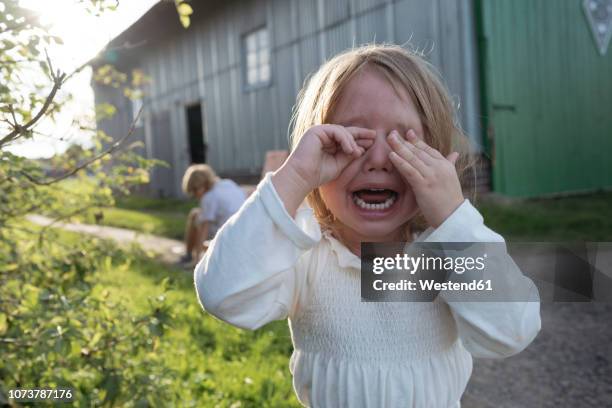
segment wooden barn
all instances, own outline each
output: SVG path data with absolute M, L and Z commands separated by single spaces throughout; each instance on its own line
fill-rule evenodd
M 155 195 L 179 196 L 181 175 L 190 163 L 208 162 L 223 176 L 254 183 L 260 175 L 266 151 L 287 149 L 289 120 L 296 97 L 306 77 L 328 58 L 352 46 L 374 42 L 394 43 L 425 50 L 431 62 L 438 67 L 458 106 L 462 125 L 471 138 L 475 153 L 491 164 L 481 176 L 488 188 L 505 195 L 527 197 L 612 187 L 612 161 L 607 157 L 612 148 L 612 53 L 606 49 L 612 32 L 612 0 L 432 0 L 232 0 L 224 1 L 192 0 L 192 22 L 188 30 L 181 27 L 173 1 L 160 1 L 108 45 L 107 50 L 93 65 L 114 64 L 120 71 L 143 70 L 151 79 L 141 100 L 129 100 L 118 89 L 93 83 L 97 103 L 113 103 L 119 111 L 112 119 L 99 120 L 98 127 L 117 138 L 125 133 L 141 105 L 144 113 L 138 122 L 135 136 L 144 142 L 146 156 L 166 161 L 170 167 L 155 169 L 150 189 Z

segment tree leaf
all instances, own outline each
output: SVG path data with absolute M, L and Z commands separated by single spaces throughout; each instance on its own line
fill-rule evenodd
M 4 313 L 0 313 L 0 335 L 3 335 L 8 329 L 8 321 L 7 317 Z
M 190 25 L 190 18 L 187 16 L 185 16 L 181 15 L 180 18 L 181 24 L 182 24 L 184 28 L 188 28 Z
M 185 3 L 182 3 L 177 6 L 177 9 L 180 16 L 188 16 L 192 14 L 193 14 L 193 10 L 191 6 L 189 4 Z

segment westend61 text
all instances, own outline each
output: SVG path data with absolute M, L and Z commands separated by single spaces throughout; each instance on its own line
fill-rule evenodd
M 385 282 L 382 280 L 375 280 L 373 283 L 374 290 L 379 291 L 417 291 L 415 290 L 429 291 L 493 291 L 491 280 L 474 280 L 470 282 L 454 282 L 450 281 L 442 282 L 437 282 L 433 280 L 418 280 L 418 286 L 416 282 L 407 280 L 403 280 L 396 282 Z

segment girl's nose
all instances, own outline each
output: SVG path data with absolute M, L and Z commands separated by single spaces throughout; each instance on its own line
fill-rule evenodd
M 365 156 L 364 169 L 367 171 L 381 171 L 390 172 L 393 168 L 393 166 L 389 159 L 389 155 L 392 150 L 387 141 L 387 132 L 382 131 L 378 131 L 374 144 L 370 148 L 366 150 Z

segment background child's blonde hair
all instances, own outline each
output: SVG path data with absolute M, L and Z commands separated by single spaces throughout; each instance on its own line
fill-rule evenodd
M 189 195 L 193 195 L 198 188 L 203 188 L 205 192 L 210 190 L 218 178 L 214 171 L 210 166 L 203 164 L 196 164 L 188 167 L 182 179 L 182 189 L 185 194 Z
M 346 85 L 358 72 L 366 66 L 375 68 L 384 75 L 399 95 L 401 89 L 405 90 L 414 102 L 423 126 L 425 142 L 441 152 L 445 157 L 453 151 L 458 151 L 460 155 L 456 165 L 460 178 L 471 164 L 467 140 L 458 122 L 454 105 L 435 68 L 419 54 L 396 45 L 368 45 L 345 51 L 327 62 L 309 79 L 299 94 L 292 118 L 291 149 L 295 147 L 304 133 L 311 127 L 315 125 L 328 123 Z M 325 205 L 318 190 L 317 188 L 306 197 L 323 229 L 335 230 L 338 222 Z M 406 240 L 410 239 L 409 233 L 424 229 L 427 225 L 420 213 L 406 225 Z

